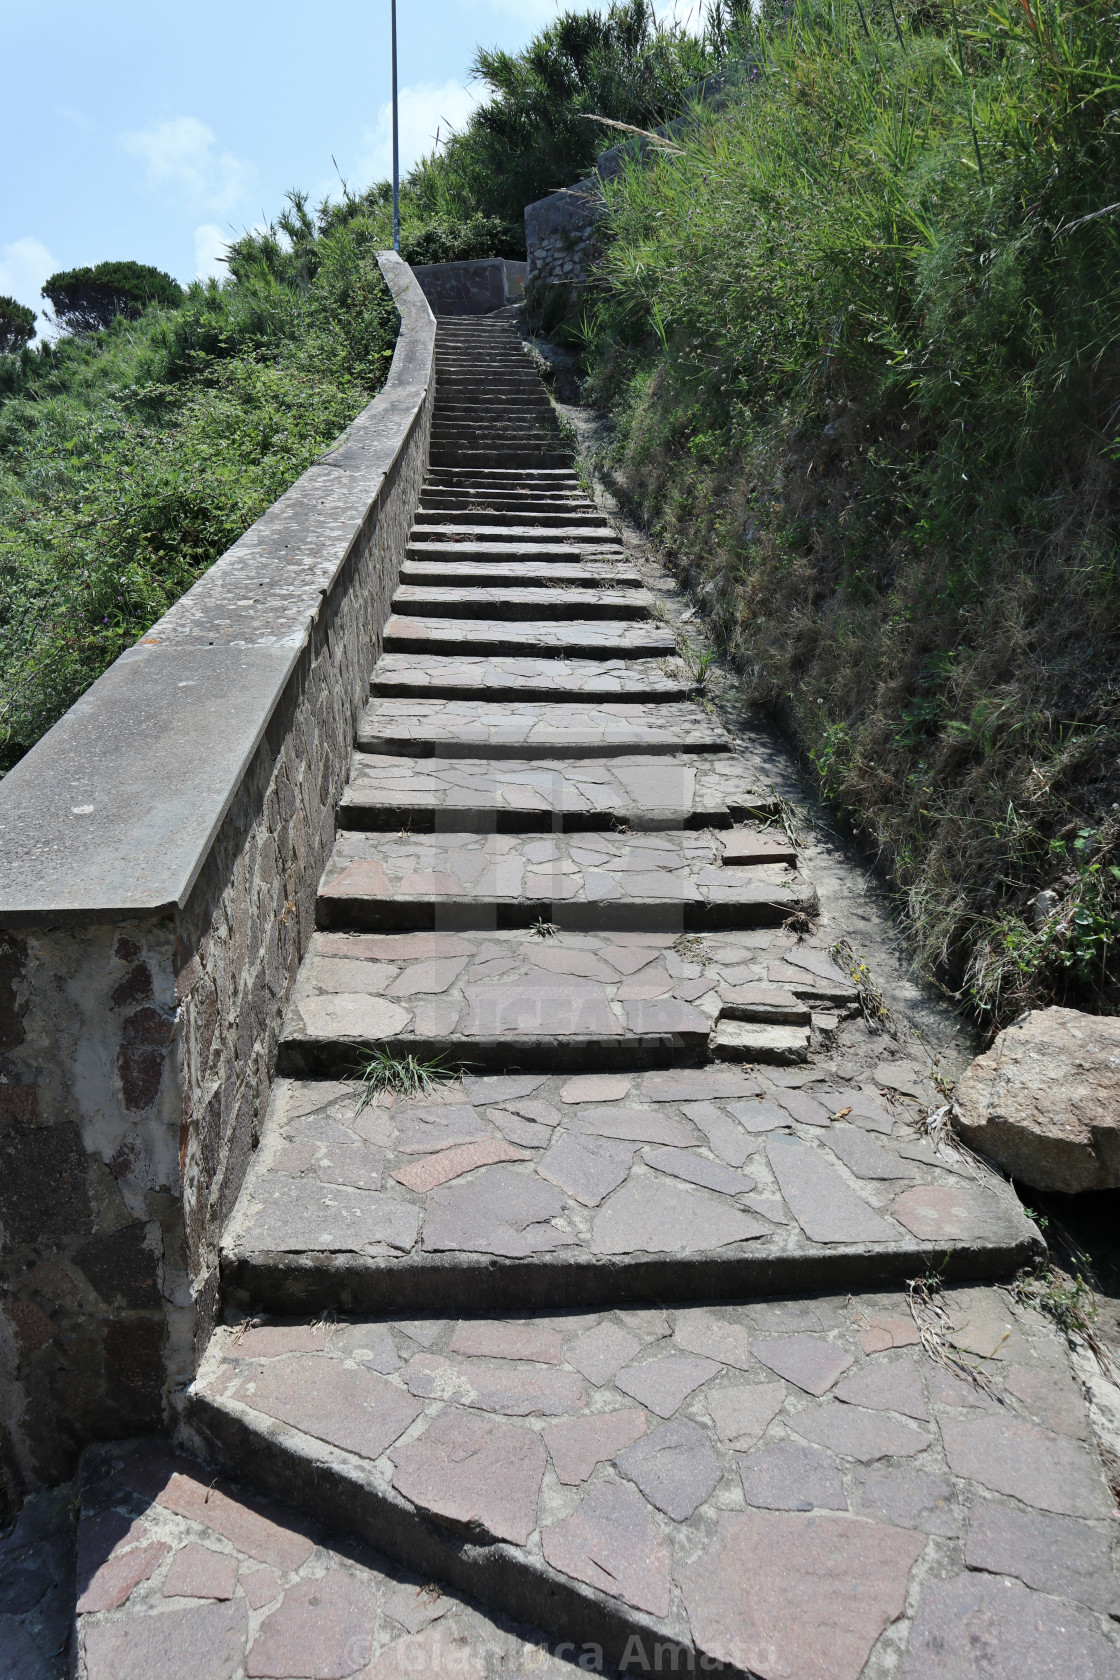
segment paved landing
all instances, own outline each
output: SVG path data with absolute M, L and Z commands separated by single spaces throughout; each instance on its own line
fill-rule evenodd
M 418 1100 L 361 1108 L 359 1087 L 348 1083 L 282 1081 L 275 1087 L 262 1140 L 222 1245 L 223 1279 L 276 1311 L 328 1306 L 419 1310 L 434 1297 L 457 1309 L 717 1297 L 852 1286 L 911 1277 L 947 1254 L 957 1277 L 1024 1264 L 1038 1241 L 1013 1194 L 996 1175 L 974 1169 L 965 1157 L 932 1151 L 901 1104 L 875 1087 L 873 1067 L 862 1085 L 785 1087 L 772 1075 L 730 1067 L 597 1076 L 469 1075 Z M 613 995 L 642 1025 L 654 990 L 641 968 Z M 547 1007 L 558 986 L 555 969 L 525 979 L 520 998 Z M 696 989 L 679 985 L 658 1001 L 682 1021 L 704 1011 L 686 1000 Z M 466 980 L 466 997 L 485 1024 L 486 999 Z M 428 966 L 452 969 L 456 959 L 436 959 Z
M 722 827 L 750 816 L 772 816 L 776 810 L 774 795 L 758 790 L 741 759 L 733 755 L 622 755 L 608 759 L 518 759 L 394 756 L 359 751 L 353 758 L 350 780 L 338 813 L 342 827 L 400 828 L 463 827 L 514 831 L 622 827 L 637 829 Z
M 502 654 L 554 652 L 557 656 L 658 658 L 676 656 L 676 639 L 671 632 L 651 624 L 614 621 L 561 622 L 532 620 L 516 621 L 410 617 L 394 612 L 386 624 L 383 644 L 386 651 L 463 652 Z
M 226 1461 L 242 1463 L 313 1506 L 350 1508 L 386 1550 L 441 1545 L 460 1582 L 504 1594 L 575 1642 L 599 1641 L 605 1657 L 664 1672 L 668 1644 L 685 1672 L 723 1662 L 767 1680 L 849 1680 L 892 1672 L 911 1680 L 1115 1680 L 1119 1659 L 1112 1501 L 1058 1334 L 1001 1292 L 960 1289 L 945 1295 L 945 1338 L 927 1352 L 905 1294 L 830 1295 L 813 1301 L 589 1311 L 529 1318 L 406 1317 L 226 1329 L 216 1337 L 190 1401 L 190 1415 Z
M 779 925 L 791 917 L 813 913 L 817 902 L 811 886 L 782 862 L 731 863 L 724 855 L 728 840 L 719 833 L 559 834 L 547 837 L 467 833 L 398 835 L 341 831 L 320 883 L 317 904 L 318 926 L 397 930 L 428 927 L 526 927 L 539 920 L 578 929 L 691 929 Z
M 676 752 L 729 753 L 731 742 L 723 726 L 693 702 L 579 702 L 555 703 L 444 699 L 377 698 L 370 702 L 357 729 L 357 744 L 360 750 L 378 752 L 438 752 L 447 756 L 514 756 L 544 751 L 561 756 Z
M 619 698 L 634 702 L 682 700 L 693 688 L 682 662 L 674 656 L 658 659 L 577 659 L 509 655 L 488 657 L 428 653 L 420 649 L 410 653 L 384 653 L 378 661 L 371 680 L 372 691 L 421 696 L 430 693 L 463 698 L 478 695 L 492 699 L 513 700 L 536 696 L 545 700 L 570 697 Z

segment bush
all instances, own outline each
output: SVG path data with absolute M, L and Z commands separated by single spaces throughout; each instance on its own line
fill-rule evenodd
M 11 766 L 126 646 L 136 641 L 337 436 L 384 382 L 398 325 L 395 308 L 375 262 L 376 230 L 360 216 L 331 227 L 327 216 L 290 241 L 273 230 L 238 242 L 234 280 L 191 285 L 177 310 L 155 305 L 133 323 L 122 315 L 98 335 L 64 339 L 7 361 L 7 386 L 0 389 L 0 766 Z
M 36 315 L 32 310 L 11 297 L 0 295 L 0 354 L 12 354 L 24 348 L 34 338 Z
M 1120 947 L 1120 553 L 1116 524 L 1120 438 L 1120 130 L 1115 123 L 1115 16 L 1104 0 L 1024 0 L 988 11 L 941 3 L 834 8 L 800 0 L 789 12 L 739 26 L 738 51 L 760 67 L 739 107 L 695 122 L 678 153 L 632 169 L 610 189 L 609 240 L 592 337 L 593 389 L 618 415 L 614 460 L 640 507 L 710 589 L 718 626 L 760 700 L 784 716 L 814 764 L 824 789 L 899 883 L 921 961 L 994 1025 L 1045 998 L 1072 997 L 1115 1008 Z
M 67 330 L 74 333 L 94 331 L 108 327 L 117 316 L 135 319 L 152 304 L 174 309 L 182 302 L 182 289 L 172 277 L 153 267 L 129 261 L 102 263 L 98 265 L 59 272 L 49 277 L 42 289 L 42 294 L 51 303 L 56 320 Z

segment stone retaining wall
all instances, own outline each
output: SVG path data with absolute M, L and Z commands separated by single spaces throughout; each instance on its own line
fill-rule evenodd
M 524 291 L 527 266 L 523 262 L 500 258 L 415 266 L 413 272 L 436 316 L 457 316 L 485 314 L 519 301 Z
M 334 815 L 427 462 L 434 388 L 434 317 L 411 271 L 389 252 L 378 259 L 400 307 L 401 330 L 387 385 L 345 433 L 136 646 L 125 653 L 0 784 L 0 1398 L 6 1475 L 16 1486 L 67 1478 L 82 1443 L 161 1426 L 208 1340 L 218 1298 L 217 1243 L 242 1181 L 266 1106 L 283 1010 L 313 927 L 315 888 L 334 839 Z

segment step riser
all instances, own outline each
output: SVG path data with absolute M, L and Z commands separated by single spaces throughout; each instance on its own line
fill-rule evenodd
M 640 820 L 631 813 L 604 811 L 584 812 L 496 809 L 491 806 L 458 805 L 447 809 L 416 805 L 368 806 L 345 797 L 336 814 L 337 827 L 358 832 L 393 833 L 407 827 L 413 834 L 457 832 L 465 828 L 481 833 L 573 833 L 616 832 L 627 826 L 632 832 L 665 832 L 682 828 L 693 830 L 730 827 L 739 818 L 732 812 L 642 813 Z M 412 746 L 408 753 L 390 753 L 394 756 L 423 757 Z
M 335 899 L 321 894 L 316 904 L 316 925 L 319 931 L 380 933 L 506 931 L 529 928 L 539 922 L 550 923 L 564 931 L 596 933 L 634 932 L 709 933 L 782 926 L 794 911 L 789 901 L 714 904 L 655 901 L 588 903 L 554 902 L 544 898 L 509 901 L 456 899 L 450 896 L 402 901 L 361 900 L 353 896 Z
M 399 600 L 395 603 L 396 609 L 414 617 L 449 618 L 478 618 L 492 620 L 497 616 L 509 621 L 536 620 L 545 612 L 556 621 L 589 620 L 617 620 L 621 622 L 635 622 L 649 619 L 648 609 L 644 604 L 621 605 L 616 601 L 599 604 L 585 598 L 570 604 L 563 601 L 520 602 L 513 600 L 501 603 L 483 599 L 476 603 L 462 599 L 451 602 L 432 601 L 421 597 Z
M 573 542 L 581 545 L 618 547 L 618 538 L 614 532 L 602 527 L 574 527 L 566 525 L 542 527 L 538 537 L 530 525 L 503 525 L 485 526 L 473 522 L 457 526 L 439 525 L 413 525 L 408 542 L 410 547 L 429 542 L 445 541 L 448 530 L 478 533 L 478 540 L 493 543 L 524 544 L 535 540 L 557 544 L 569 530 Z
M 472 1072 L 502 1074 L 513 1068 L 524 1073 L 562 1073 L 578 1067 L 581 1072 L 631 1072 L 675 1068 L 692 1063 L 699 1065 L 707 1058 L 707 1037 L 699 1034 L 629 1034 L 611 1038 L 567 1036 L 560 1040 L 545 1036 L 534 1038 L 524 1034 L 450 1042 L 442 1038 L 399 1034 L 389 1041 L 357 1037 L 345 1044 L 304 1041 L 294 1038 L 283 1041 L 277 1051 L 277 1076 L 304 1078 L 339 1078 L 351 1076 L 359 1053 L 389 1048 L 397 1056 L 414 1055 L 419 1061 L 443 1060 L 451 1067 L 468 1062 Z
M 393 629 L 391 620 L 385 631 L 383 646 L 386 652 L 495 657 L 536 655 L 598 660 L 656 659 L 675 656 L 675 645 L 670 641 L 646 640 L 634 645 L 622 642 L 607 646 L 602 637 L 583 637 L 574 633 L 559 643 L 536 643 L 523 637 L 515 637 L 498 632 L 469 634 L 473 621 L 434 620 L 424 621 L 424 638 Z M 451 635 L 445 627 L 453 622 L 463 625 L 464 634 Z
M 951 1247 L 937 1251 L 903 1242 L 895 1248 L 831 1253 L 656 1255 L 637 1260 L 568 1253 L 511 1261 L 501 1257 L 442 1256 L 438 1267 L 440 1313 L 475 1316 L 481 1312 L 521 1310 L 540 1312 L 658 1302 L 734 1301 L 893 1289 L 932 1269 L 948 1283 L 959 1284 L 1010 1276 L 1033 1259 L 1035 1250 L 1025 1241 L 970 1248 Z M 265 1256 L 222 1261 L 222 1287 L 277 1313 L 301 1316 L 332 1308 L 348 1314 L 372 1313 L 399 1316 L 432 1311 L 433 1258 L 379 1265 L 360 1256 L 331 1254 L 299 1262 L 292 1256 L 271 1263 Z M 526 1069 L 538 1071 L 538 1063 L 524 1062 Z
M 483 698 L 494 702 L 511 703 L 526 700 L 525 687 L 487 685 L 485 689 L 451 681 L 436 680 L 423 683 L 410 681 L 404 678 L 374 676 L 371 680 L 370 688 L 371 696 L 417 699 L 432 699 L 469 700 Z M 637 703 L 659 703 L 663 701 L 681 701 L 691 697 L 695 690 L 684 684 L 664 689 L 634 687 L 626 690 L 625 699 Z M 533 690 L 532 697 L 545 703 L 569 700 L 573 697 L 570 688 L 544 686 Z

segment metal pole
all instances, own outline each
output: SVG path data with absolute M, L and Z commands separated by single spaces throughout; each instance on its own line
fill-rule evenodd
M 396 0 L 391 0 L 391 35 L 392 83 L 392 164 L 393 250 L 399 254 L 400 246 L 398 106 Z

